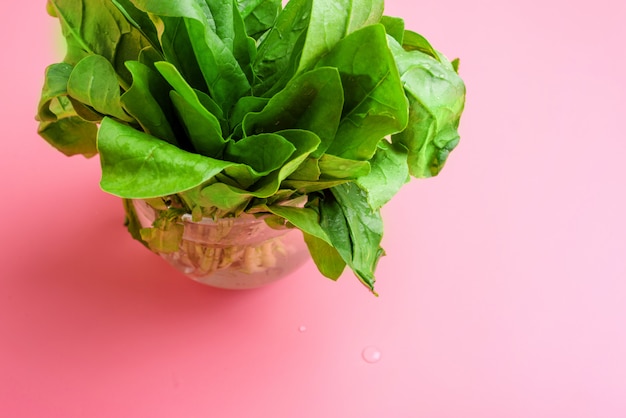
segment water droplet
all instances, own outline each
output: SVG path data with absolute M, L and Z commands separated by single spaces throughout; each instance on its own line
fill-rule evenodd
M 302 333 L 307 331 L 307 327 L 305 325 L 301 325 L 300 327 L 299 325 L 298 331 Z
M 362 352 L 362 356 L 365 361 L 369 363 L 374 363 L 378 362 L 381 358 L 381 354 L 380 350 L 376 347 L 372 346 L 367 346 Z

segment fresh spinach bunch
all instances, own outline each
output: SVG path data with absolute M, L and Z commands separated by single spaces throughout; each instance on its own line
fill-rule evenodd
M 403 19 L 383 15 L 383 0 L 290 0 L 283 9 L 279 0 L 48 0 L 48 12 L 59 19 L 68 49 L 63 62 L 48 67 L 38 110 L 39 134 L 66 155 L 101 156 L 102 189 L 125 200 L 131 234 L 157 252 L 176 247 L 180 235 L 167 233 L 182 213 L 219 218 L 249 213 L 271 215 L 272 223 L 300 229 L 318 269 L 326 276 L 337 280 L 347 264 L 361 281 L 373 291 L 383 229 L 380 209 L 410 178 L 436 176 L 459 139 L 457 128 L 464 105 L 465 85 L 457 74 L 458 61 L 450 62 L 418 34 L 404 29 Z M 143 199 L 168 209 L 150 234 L 141 234 L 129 199 Z

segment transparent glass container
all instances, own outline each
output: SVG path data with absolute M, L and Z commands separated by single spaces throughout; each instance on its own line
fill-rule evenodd
M 263 216 L 258 217 L 248 214 L 233 218 L 224 218 L 216 220 L 204 218 L 198 222 L 192 221 L 190 214 L 182 215 L 184 233 L 178 251 L 169 253 L 159 253 L 159 255 L 180 271 L 195 281 L 214 287 L 226 289 L 247 289 L 259 287 L 280 279 L 292 273 L 306 262 L 310 256 L 301 232 L 294 228 L 274 229 L 267 224 Z M 142 228 L 150 228 L 160 212 L 142 200 L 133 200 L 133 205 Z

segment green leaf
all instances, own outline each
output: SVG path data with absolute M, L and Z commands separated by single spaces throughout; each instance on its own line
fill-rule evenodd
M 97 127 L 95 123 L 88 122 L 77 116 L 70 101 L 65 96 L 61 96 L 50 101 L 49 110 L 54 117 L 54 120 L 46 121 L 39 123 L 38 132 L 47 142 L 67 156 L 81 154 L 87 157 L 91 157 L 97 154 L 96 143 Z
M 226 113 L 239 98 L 250 92 L 250 85 L 233 52 L 216 33 L 216 23 L 206 2 L 195 0 L 180 0 L 176 2 L 162 2 L 158 0 L 135 0 L 135 4 L 138 8 L 155 16 L 183 18 L 191 46 L 207 86 L 209 94 Z M 163 28 L 157 24 L 157 28 L 161 34 L 168 23 L 164 20 Z
M 342 274 L 346 266 L 346 263 L 338 252 L 334 247 L 323 240 L 311 235 L 304 233 L 303 235 L 310 254 L 320 273 L 333 280 L 337 280 Z
M 281 167 L 259 181 L 253 191 L 254 197 L 265 198 L 269 198 L 277 193 L 283 181 L 289 176 L 316 150 L 320 143 L 319 137 L 310 131 L 300 130 L 285 130 L 277 133 L 292 144 L 295 148 L 295 150 Z
M 76 114 L 78 116 L 86 121 L 91 122 L 99 122 L 103 119 L 103 115 L 95 111 L 87 105 L 75 99 L 68 95 L 67 98 L 71 103 Z
M 403 37 L 401 44 L 403 48 L 407 51 L 419 51 L 439 61 L 439 55 L 428 41 L 428 40 L 421 35 L 412 31 L 406 30 Z
M 120 100 L 120 88 L 115 70 L 109 61 L 103 57 L 98 55 L 89 55 L 76 64 L 68 80 L 67 89 L 68 93 L 72 98 L 90 106 L 98 112 L 105 115 L 109 115 L 124 121 L 130 121 L 134 120 L 123 111 Z
M 204 108 L 197 95 L 193 87 L 187 82 L 182 73 L 178 70 L 176 66 L 168 62 L 157 62 L 153 64 L 157 70 L 172 87 L 186 100 L 196 106 L 198 111 L 200 111 Z M 209 113 L 205 108 L 204 110 Z
M 408 151 L 401 144 L 389 144 L 385 139 L 379 143 L 379 147 L 371 162 L 371 172 L 365 176 L 357 178 L 356 182 L 360 188 L 366 191 L 367 199 L 370 206 L 373 210 L 381 209 L 401 188 L 405 184 L 409 181 L 409 172 L 407 162 Z
M 142 239 L 140 230 L 142 229 L 142 226 L 133 203 L 132 199 L 122 199 L 123 206 L 126 214 L 125 225 L 129 233 L 133 238 L 141 243 L 145 246 L 149 248 L 149 245 Z
M 324 154 L 319 160 L 320 178 L 324 180 L 333 179 L 355 179 L 367 175 L 370 171 L 370 163 L 367 161 L 363 161 L 351 160 L 335 156 L 328 154 Z
M 229 207 L 227 213 L 240 209 L 243 202 L 247 202 L 252 197 L 263 199 L 272 198 L 273 202 L 280 201 L 288 198 L 293 192 L 284 190 L 285 197 L 279 195 L 279 190 L 285 179 L 295 171 L 319 145 L 320 141 L 316 135 L 308 131 L 296 130 L 287 130 L 276 133 L 291 144 L 296 149 L 281 166 L 264 177 L 260 176 L 250 167 L 244 164 L 228 168 L 224 171 L 237 181 L 241 187 L 248 187 L 240 184 L 245 181 L 250 184 L 259 179 L 253 187 L 246 190 L 227 184 L 225 188 L 211 185 L 207 187 L 213 194 L 209 199 L 216 207 L 218 202 L 222 201 L 220 208 Z M 203 188 L 201 197 L 208 193 Z
M 374 155 L 378 143 L 385 136 L 402 131 L 406 127 L 408 120 L 407 102 L 394 59 L 387 45 L 387 38 L 383 25 L 377 24 L 359 30 L 340 41 L 332 51 L 320 60 L 317 66 L 333 66 L 339 69 L 344 90 L 344 105 L 342 119 L 334 141 L 330 145 L 326 153 L 354 160 L 368 160 Z
M 356 245 L 352 240 L 350 233 L 350 227 L 347 221 L 344 213 L 344 209 L 330 190 L 327 190 L 319 206 L 320 218 L 320 225 L 330 240 L 331 243 L 343 260 L 354 270 L 352 266 L 353 252 L 353 246 Z
M 195 151 L 199 154 L 210 157 L 219 158 L 226 144 L 225 140 L 221 137 L 221 128 L 218 120 L 204 108 L 201 112 L 196 105 L 190 103 L 177 92 L 172 89 L 170 96 L 175 108 Z
M 375 277 L 374 273 L 378 262 L 384 252 L 380 246 L 383 232 L 383 226 L 379 211 L 372 210 L 368 203 L 366 193 L 353 183 L 347 183 L 336 187 L 325 193 L 324 198 L 320 204 L 321 225 L 329 237 L 333 245 L 344 260 L 360 280 L 364 284 L 374 292 Z
M 212 20 L 208 11 L 208 7 L 205 1 L 191 0 L 166 1 L 158 0 L 131 0 L 135 6 L 137 8 L 149 14 L 161 16 L 174 17 L 185 17 L 194 19 L 200 21 L 207 20 L 207 24 L 212 24 L 212 29 L 215 30 L 215 24 Z
M 168 118 L 174 110 L 169 99 L 170 86 L 159 73 L 147 66 L 137 61 L 127 61 L 126 65 L 133 78 L 131 88 L 121 96 L 121 103 L 128 114 L 135 118 L 145 132 L 151 135 L 164 140 L 174 145 L 178 144 L 176 136 Z
M 253 82 L 252 60 L 256 52 L 256 45 L 254 40 L 247 36 L 243 18 L 240 13 L 235 0 L 205 0 L 215 21 L 216 33 L 235 58 L 241 68 L 246 75 L 248 82 Z
M 45 79 L 38 108 L 37 120 L 42 121 L 53 121 L 57 120 L 57 116 L 50 110 L 50 106 L 53 99 L 67 95 L 67 84 L 71 73 L 73 69 L 71 65 L 64 63 L 57 63 L 49 66 L 46 70 L 45 75 Z
M 179 209 L 172 208 L 160 213 L 158 218 L 154 222 L 152 227 L 143 228 L 139 231 L 142 241 L 146 243 L 153 252 L 160 253 L 173 253 L 179 250 L 184 232 L 184 226 L 179 221 L 182 211 Z
M 156 29 L 148 14 L 136 8 L 131 0 L 111 0 L 112 2 L 132 25 L 140 32 L 155 50 L 160 51 L 160 46 L 159 37 Z
M 345 262 L 338 252 L 332 245 L 330 239 L 320 224 L 319 214 L 314 209 L 307 207 L 302 208 L 288 206 L 274 205 L 265 208 L 272 213 L 280 217 L 285 219 L 290 223 L 303 232 L 304 238 L 313 259 L 321 273 L 325 276 L 334 280 L 338 279 L 346 266 Z
M 238 0 L 237 2 L 239 10 L 244 21 L 247 34 L 257 40 L 264 32 L 271 28 L 282 8 L 282 4 L 281 0 Z
M 408 162 L 411 175 L 415 177 L 429 177 L 437 175 L 443 167 L 450 152 L 455 148 L 459 141 L 458 127 L 465 101 L 465 85 L 450 63 L 440 53 L 438 61 L 418 50 L 406 51 L 396 43 L 390 42 L 402 79 L 410 107 L 409 124 L 405 131 L 392 136 L 392 142 L 404 145 L 408 150 Z
M 378 23 L 382 17 L 383 9 L 383 0 L 314 0 L 312 6 L 309 27 L 306 34 L 306 40 L 303 47 L 301 57 L 299 61 L 297 73 L 304 71 L 314 66 L 316 62 L 334 48 L 337 43 L 351 33 L 366 26 Z
M 167 62 L 156 62 L 155 67 L 180 96 L 180 98 L 175 99 L 183 124 L 185 124 L 193 145 L 197 147 L 198 152 L 214 155 L 218 155 L 224 144 L 220 145 L 222 134 L 221 124 L 217 117 L 204 106 L 203 102 L 213 109 L 215 105 L 209 97 L 205 97 L 203 93 L 192 88 L 185 80 L 182 75 L 175 66 Z M 194 122 L 202 122 L 202 127 L 193 126 Z M 208 129 L 206 135 L 202 135 L 201 129 Z M 192 113 L 186 114 L 183 108 L 188 109 Z M 181 109 L 184 113 L 180 114 Z M 219 114 L 221 117 L 221 109 Z
M 234 137 L 239 138 L 244 136 L 242 127 L 241 126 L 245 116 L 249 113 L 256 112 L 261 112 L 270 100 L 271 99 L 252 96 L 242 96 L 237 102 L 233 108 L 229 116 L 229 123 L 232 128 Z
M 102 122 L 98 135 L 98 150 L 100 154 L 102 170 L 101 186 L 104 191 L 123 198 L 144 199 L 171 195 L 194 188 L 208 181 L 233 163 L 214 159 L 186 152 L 168 143 L 106 117 Z
M 302 48 L 309 24 L 312 0 L 290 0 L 278 16 L 273 26 L 262 39 L 258 48 L 257 54 L 253 62 L 253 69 L 258 80 L 253 87 L 254 95 L 261 96 L 273 88 L 280 91 L 295 72 L 297 64 L 296 57 Z
M 287 179 L 293 180 L 316 181 L 320 178 L 321 172 L 319 165 L 319 160 L 316 158 L 306 158 L 303 162 Z
M 137 61 L 138 61 L 152 69 L 155 69 L 154 65 L 156 62 L 163 61 L 163 57 L 161 53 L 160 53 L 152 47 L 146 47 L 140 51 Z
M 385 28 L 386 33 L 393 38 L 402 45 L 405 31 L 405 24 L 403 19 L 397 17 L 383 16 L 381 22 Z
M 230 167 L 225 170 L 225 174 L 235 181 L 238 187 L 248 189 L 261 178 L 278 169 L 286 162 L 295 149 L 292 144 L 279 135 L 271 134 L 262 134 L 246 137 L 236 142 L 231 140 L 225 149 L 224 155 L 224 159 L 240 164 Z
M 272 135 L 280 136 L 291 144 L 295 150 L 284 163 L 264 176 L 260 175 L 248 165 L 243 164 L 229 168 L 225 171 L 232 179 L 236 179 L 240 187 L 248 189 L 244 192 L 258 198 L 277 198 L 276 194 L 286 178 L 296 170 L 318 146 L 320 142 L 319 138 L 312 132 L 300 130 L 285 130 Z M 291 194 L 290 190 L 284 192 Z M 254 187 L 249 187 L 254 183 Z
M 246 205 L 252 199 L 252 195 L 242 190 L 217 182 L 201 189 L 199 196 L 198 202 L 201 206 L 209 208 L 215 207 L 226 213 L 232 212 L 236 212 L 238 208 L 241 208 Z
M 114 58 L 112 64 L 119 78 L 119 83 L 125 90 L 130 86 L 133 80 L 132 75 L 127 68 L 125 64 L 129 61 L 134 61 L 138 60 L 142 50 L 150 46 L 149 42 L 139 31 L 135 30 L 122 34 L 120 37 Z
M 223 124 L 227 127 L 228 125 L 225 119 L 225 116 L 222 110 L 212 98 L 204 92 L 194 89 L 195 92 L 202 106 L 212 114 L 219 120 L 221 125 Z M 224 129 L 223 132 L 227 132 L 227 129 Z
M 461 59 L 457 58 L 453 60 L 452 59 L 451 64 L 455 72 L 458 74 L 459 70 L 460 60 Z
M 335 136 L 339 124 L 343 102 L 343 93 L 340 76 L 336 69 L 325 67 L 302 74 L 288 83 L 284 89 L 273 97 L 261 112 L 247 114 L 243 121 L 243 130 L 248 135 L 266 132 L 275 132 L 287 129 L 300 129 L 314 132 L 321 140 L 320 147 L 315 151 L 314 156 L 320 156 L 330 144 Z
M 236 142 L 231 140 L 224 151 L 224 158 L 230 161 L 248 166 L 252 169 L 257 178 L 264 176 L 281 167 L 289 158 L 295 150 L 295 146 L 281 136 L 276 134 L 261 134 L 246 137 Z
M 183 77 L 192 87 L 201 91 L 208 92 L 208 88 L 198 62 L 195 56 L 193 48 L 184 19 L 179 17 L 151 16 L 156 25 L 159 33 L 164 56 L 166 61 L 172 64 Z
M 297 207 L 278 205 L 263 207 L 274 214 L 283 218 L 305 233 L 320 239 L 329 244 L 331 242 L 325 231 L 320 225 L 319 214 L 314 209 L 305 207 Z
M 226 114 L 240 97 L 250 93 L 250 86 L 247 77 L 234 56 L 223 44 L 220 38 L 213 31 L 207 31 L 205 27 L 195 20 L 185 20 L 195 53 L 211 96 L 221 107 Z
M 88 54 L 96 54 L 105 57 L 109 62 L 113 62 L 120 38 L 123 34 L 131 31 L 131 25 L 112 2 L 103 2 L 99 0 L 49 0 L 48 5 L 61 22 L 63 34 L 68 42 L 68 55 L 65 61 L 70 64 L 75 64 L 83 57 Z
M 306 180 L 295 180 L 289 179 L 282 182 L 281 188 L 294 190 L 300 194 L 310 194 L 314 192 L 325 190 L 345 183 L 351 180 L 347 179 L 340 179 L 318 180 L 314 181 Z

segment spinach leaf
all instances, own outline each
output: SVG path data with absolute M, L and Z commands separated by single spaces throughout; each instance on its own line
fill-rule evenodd
M 305 180 L 287 179 L 281 185 L 282 188 L 294 190 L 300 194 L 310 194 L 319 191 L 325 190 L 345 183 L 351 180 L 347 179 L 322 179 L 314 181 L 309 180 Z
M 428 177 L 437 175 L 443 167 L 450 152 L 455 148 L 459 141 L 458 127 L 465 100 L 465 86 L 453 67 L 442 55 L 436 60 L 418 50 L 406 51 L 391 39 L 390 46 L 394 54 L 410 104 L 409 124 L 406 130 L 392 136 L 392 142 L 404 145 L 408 150 L 408 159 L 410 174 L 415 177 Z
M 180 209 L 172 208 L 160 213 L 159 217 L 154 221 L 152 227 L 144 228 L 140 229 L 141 241 L 149 246 L 151 250 L 157 253 L 172 253 L 179 250 L 179 246 L 184 234 L 184 226 L 177 221 L 183 213 Z
M 207 155 L 211 155 L 218 156 L 224 145 L 222 138 L 222 131 L 221 124 L 217 117 L 204 106 L 203 102 L 216 111 L 221 115 L 221 110 L 215 108 L 217 107 L 209 97 L 205 97 L 204 94 L 194 89 L 189 85 L 175 66 L 167 62 L 156 62 L 155 67 L 180 96 L 174 95 L 174 103 L 179 112 L 179 116 L 184 124 L 192 142 L 192 146 L 196 147 L 197 151 Z M 203 126 L 191 126 L 196 122 L 201 122 Z M 208 130 L 204 134 L 200 131 L 204 129 Z
M 152 47 L 144 47 L 140 52 L 137 61 L 138 61 L 152 69 L 155 69 L 154 64 L 164 60 L 162 54 Z
M 225 214 L 228 213 L 235 215 L 244 208 L 253 197 L 251 194 L 239 189 L 217 182 L 201 189 L 197 200 L 198 204 L 206 208 L 217 208 Z
M 257 112 L 261 112 L 270 100 L 268 98 L 264 98 L 252 96 L 244 96 L 239 99 L 233 108 L 229 116 L 229 124 L 232 128 L 233 137 L 238 139 L 244 136 L 242 125 L 245 116 L 250 113 Z
M 40 121 L 57 121 L 57 115 L 50 110 L 50 106 L 53 99 L 67 95 L 67 84 L 73 68 L 71 65 L 64 63 L 59 63 L 48 66 L 45 72 L 45 78 L 40 100 L 38 107 L 37 118 Z
M 134 78 L 130 89 L 121 96 L 121 102 L 125 110 L 136 119 L 146 133 L 166 141 L 174 145 L 178 145 L 177 138 L 168 118 L 174 110 L 170 102 L 168 93 L 170 89 L 168 84 L 159 73 L 147 66 L 137 61 L 127 61 L 126 66 Z
M 319 159 L 315 158 L 307 158 L 293 173 L 289 175 L 288 179 L 310 181 L 315 181 L 319 179 L 321 175 L 321 171 L 319 165 Z
M 320 225 L 330 240 L 332 245 L 344 261 L 352 268 L 353 250 L 354 245 L 350 233 L 350 227 L 346 219 L 343 209 L 332 192 L 325 190 L 322 201 L 319 205 L 320 219 Z
M 290 175 L 287 180 L 283 181 L 281 187 L 295 190 L 299 193 L 304 194 L 308 194 L 317 191 L 331 188 L 366 175 L 370 172 L 370 162 L 364 161 L 350 160 L 328 154 L 324 154 L 321 158 L 317 159 L 310 158 L 304 161 L 295 172 Z
M 180 17 L 171 17 L 151 15 L 153 21 L 155 22 L 159 32 L 164 57 L 167 62 L 171 63 L 192 87 L 201 91 L 208 92 L 208 88 L 198 62 L 195 57 L 193 48 L 184 19 Z
M 367 161 L 363 161 L 351 160 L 328 154 L 324 154 L 318 161 L 321 179 L 355 179 L 367 175 L 370 171 L 370 163 Z
M 256 53 L 256 44 L 254 40 L 247 35 L 243 19 L 240 13 L 235 0 L 205 0 L 215 21 L 216 33 L 234 57 L 245 74 L 249 83 L 253 83 L 253 75 L 251 63 L 253 58 Z
M 143 199 L 171 195 L 191 189 L 205 183 L 233 163 L 186 152 L 168 143 L 108 118 L 104 118 L 100 127 L 97 143 L 101 161 L 102 173 L 101 186 L 104 191 L 120 197 L 132 199 Z
M 265 208 L 275 215 L 285 219 L 294 226 L 306 233 L 324 241 L 330 245 L 330 239 L 320 225 L 319 214 L 314 209 L 305 207 L 295 207 L 280 205 L 273 205 Z
M 227 127 L 221 131 L 223 132 L 227 132 L 228 125 L 222 110 L 209 95 L 201 91 L 194 89 L 195 92 L 202 106 L 212 114 L 218 119 L 221 125 Z
M 261 199 L 281 199 L 279 189 L 281 182 L 297 168 L 319 144 L 319 138 L 311 132 L 295 130 L 286 130 L 273 135 L 279 136 L 291 143 L 295 150 L 283 165 L 262 178 L 250 190 L 245 190 L 235 185 L 216 183 L 203 187 L 198 194 L 196 190 L 198 204 L 207 207 L 213 206 L 219 208 L 222 216 L 226 214 L 236 214 L 241 212 L 253 197 Z M 245 164 L 226 168 L 225 172 L 240 184 L 246 182 L 246 176 L 250 176 L 247 182 L 251 183 L 259 178 L 251 167 Z M 282 198 L 287 199 L 293 192 L 286 190 Z M 220 180 L 224 180 L 223 176 Z
M 266 175 L 282 166 L 289 158 L 295 150 L 295 146 L 281 136 L 276 134 L 260 134 L 246 137 L 236 142 L 231 140 L 227 146 L 224 153 L 224 158 L 237 163 L 244 164 L 251 167 L 255 172 L 261 176 Z
M 370 206 L 373 210 L 378 210 L 392 198 L 410 178 L 407 160 L 407 151 L 405 147 L 400 144 L 391 144 L 385 140 L 378 144 L 378 149 L 371 162 L 371 170 L 367 175 L 356 178 L 357 185 L 366 192 L 367 199 Z
M 117 7 L 127 20 L 130 23 L 140 32 L 155 50 L 159 51 L 161 50 L 160 46 L 159 37 L 156 29 L 148 14 L 136 8 L 131 0 L 111 0 L 113 4 Z
M 138 241 L 143 245 L 149 248 L 149 245 L 141 239 L 141 235 L 140 231 L 142 227 L 140 220 L 137 214 L 132 199 L 122 199 L 123 206 L 126 214 L 125 225 L 129 233 L 134 239 Z
M 68 95 L 67 97 L 71 103 L 76 114 L 78 116 L 84 120 L 89 122 L 93 122 L 97 123 L 101 121 L 103 117 L 103 115 L 93 110 L 93 109 Z
M 374 155 L 379 141 L 386 136 L 404 130 L 408 121 L 408 109 L 407 102 L 393 56 L 387 45 L 387 37 L 383 26 L 378 24 L 365 27 L 355 32 L 338 42 L 334 49 L 318 62 L 318 66 L 333 66 L 339 69 L 344 90 L 344 105 L 342 119 L 335 138 L 328 148 L 327 153 L 354 160 L 368 160 Z
M 283 130 L 276 133 L 293 145 L 295 150 L 284 164 L 279 168 L 260 180 L 253 193 L 255 197 L 264 198 L 268 198 L 277 193 L 282 182 L 290 175 L 316 150 L 320 143 L 319 137 L 310 131 L 300 130 Z
M 343 91 L 338 71 L 333 68 L 323 67 L 300 75 L 288 83 L 284 90 L 272 97 L 262 111 L 257 113 L 248 113 L 243 121 L 243 130 L 245 134 L 256 134 L 264 132 L 275 132 L 287 129 L 298 129 L 307 130 L 317 134 L 321 141 L 320 147 L 315 151 L 314 156 L 320 156 L 330 144 L 335 136 L 340 121 L 341 111 L 343 104 Z
M 412 31 L 406 30 L 403 37 L 401 44 L 403 48 L 407 51 L 412 51 L 416 50 L 421 52 L 439 61 L 439 55 L 428 41 L 428 40 L 421 35 Z
M 102 2 L 98 0 L 49 0 L 48 5 L 60 21 L 64 37 L 69 40 L 68 56 L 65 61 L 71 64 L 75 64 L 87 54 L 96 54 L 101 55 L 111 62 L 113 61 L 119 40 L 121 35 L 130 31 L 130 25 L 118 9 L 111 2 Z M 103 30 L 96 30 L 92 28 L 102 28 Z
M 253 69 L 257 79 L 253 86 L 253 93 L 258 96 L 266 94 L 271 89 L 280 90 L 287 82 L 295 72 L 297 64 L 293 64 L 302 48 L 309 24 L 312 0 L 290 0 L 278 16 L 273 26 L 263 38 L 258 47 L 257 54 L 253 62 Z
M 295 151 L 295 147 L 288 141 L 279 135 L 273 134 L 261 134 L 246 137 L 236 142 L 231 140 L 227 145 L 223 155 L 225 159 L 239 164 L 225 169 L 225 174 L 234 179 L 239 187 L 247 189 L 251 186 L 258 180 L 281 167 Z
M 282 8 L 282 4 L 281 0 L 238 0 L 237 4 L 241 15 L 244 20 L 246 31 L 249 36 L 258 40 L 261 35 L 271 28 L 279 13 Z
M 346 267 L 346 263 L 339 253 L 336 248 L 329 244 L 325 241 L 313 235 L 303 232 L 304 239 L 313 260 L 321 274 L 333 280 L 337 280 L 342 274 Z
M 208 87 L 210 95 L 221 107 L 227 114 L 238 99 L 250 92 L 250 85 L 244 72 L 230 51 L 224 47 L 219 37 L 213 31 L 207 31 L 205 27 L 196 20 L 185 20 L 195 54 Z
M 73 104 L 67 95 L 67 84 L 73 69 L 71 65 L 64 63 L 50 65 L 46 70 L 44 84 L 36 118 L 39 122 L 38 133 L 49 143 L 60 151 L 69 156 L 79 154 L 90 157 L 97 153 L 96 142 L 97 126 L 89 120 L 85 120 L 85 116 L 89 113 L 85 106 L 80 103 Z M 100 120 L 101 116 L 97 115 L 93 119 Z
M 100 55 L 89 55 L 76 64 L 68 80 L 67 87 L 68 94 L 73 98 L 92 107 L 96 111 L 104 115 L 109 115 L 121 120 L 129 122 L 134 120 L 122 109 L 120 98 L 120 88 L 117 79 L 116 73 L 110 62 Z
M 382 238 L 383 226 L 379 211 L 372 210 L 368 203 L 366 193 L 353 183 L 346 183 L 335 187 L 324 193 L 324 197 L 320 204 L 321 225 L 329 237 L 333 245 L 344 260 L 351 268 L 362 283 L 366 285 L 373 293 L 375 280 L 374 273 L 378 262 L 384 252 L 380 245 Z
M 191 46 L 207 86 L 209 94 L 222 109 L 227 113 L 235 102 L 250 91 L 250 85 L 245 74 L 231 51 L 216 32 L 216 23 L 206 2 L 194 0 L 180 0 L 176 2 L 162 2 L 158 0 L 135 0 L 135 4 L 138 8 L 155 16 L 183 18 Z M 157 26 L 160 33 L 164 32 L 166 25 L 173 23 L 167 20 L 161 19 L 162 27 Z
M 380 23 L 385 27 L 385 30 L 388 35 L 395 39 L 399 43 L 402 45 L 405 31 L 405 25 L 404 20 L 400 18 L 387 16 L 383 16 Z
M 189 102 L 181 95 L 177 91 L 171 90 L 170 95 L 173 104 L 195 151 L 202 155 L 210 157 L 219 158 L 226 144 L 225 140 L 221 137 L 221 126 L 215 117 L 203 107 L 201 112 L 197 106 Z
M 71 103 L 67 97 L 62 96 L 51 99 L 48 109 L 54 117 L 40 123 L 38 129 L 38 133 L 50 144 L 67 156 L 81 154 L 87 157 L 91 157 L 97 154 L 96 143 L 97 127 L 94 123 L 88 122 L 78 116 L 73 108 Z
M 151 15 L 174 17 L 186 17 L 194 19 L 201 22 L 206 20 L 212 30 L 215 31 L 215 24 L 212 20 L 205 1 L 193 0 L 164 1 L 160 0 L 131 0 L 136 8 Z
M 309 26 L 307 30 L 306 38 L 298 65 L 297 73 L 304 71 L 312 67 L 323 56 L 333 49 L 337 43 L 351 33 L 365 26 L 375 24 L 379 22 L 383 12 L 383 0 L 315 0 L 312 4 Z
M 137 29 L 121 35 L 118 44 L 114 58 L 112 62 L 114 68 L 119 78 L 119 82 L 123 89 L 128 89 L 133 80 L 132 76 L 126 66 L 126 62 L 138 60 L 142 50 L 150 46 L 150 44 Z
M 311 255 L 317 267 L 323 275 L 334 280 L 338 279 L 347 265 L 338 252 L 332 245 L 329 238 L 324 230 L 320 225 L 320 221 L 318 212 L 312 208 L 308 207 L 303 208 L 277 205 L 264 207 L 270 212 L 286 220 L 297 228 L 303 232 L 304 238 Z

